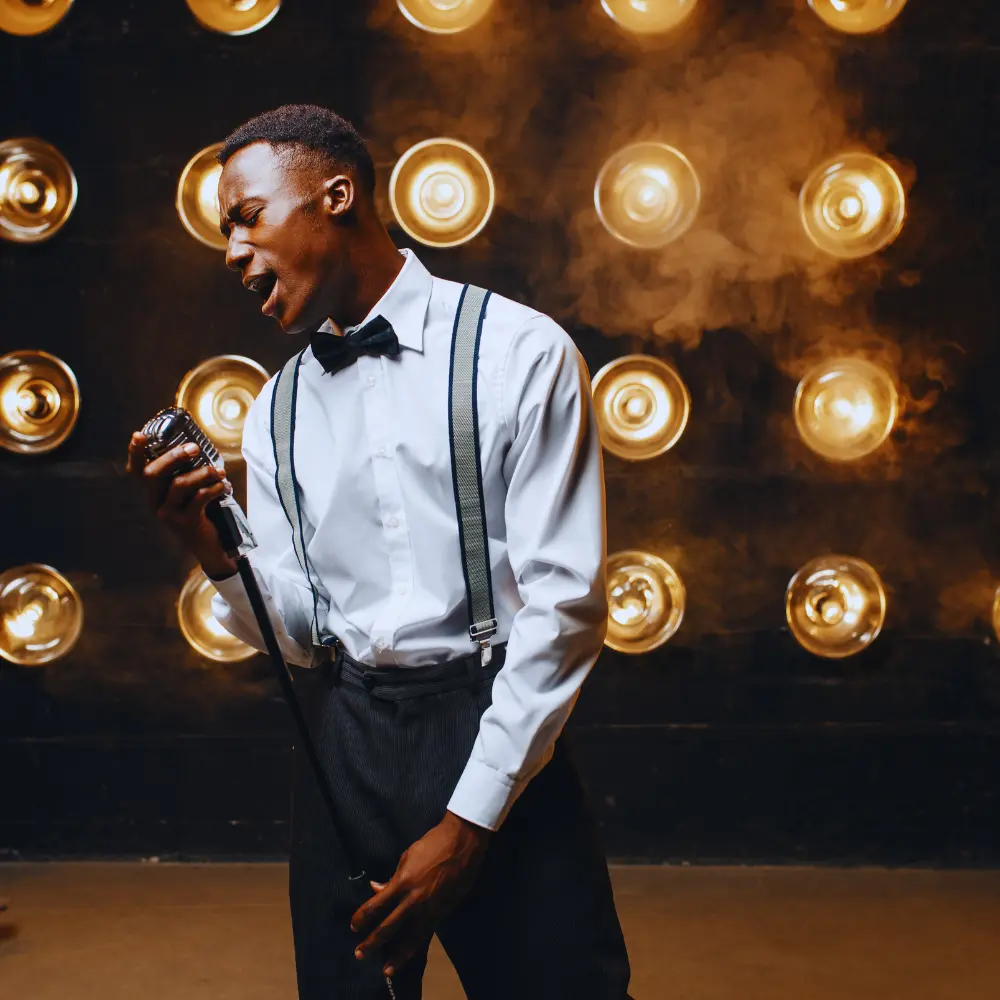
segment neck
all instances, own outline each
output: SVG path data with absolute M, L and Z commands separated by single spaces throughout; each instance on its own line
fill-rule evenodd
M 384 229 L 372 242 L 359 247 L 357 251 L 351 254 L 351 280 L 344 299 L 329 317 L 339 329 L 361 323 L 371 310 L 389 289 L 404 265 L 404 259 Z

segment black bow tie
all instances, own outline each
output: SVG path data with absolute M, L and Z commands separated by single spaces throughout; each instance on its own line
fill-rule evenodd
M 390 323 L 380 315 L 368 323 L 346 335 L 340 336 L 322 331 L 312 333 L 310 342 L 313 352 L 327 373 L 333 373 L 355 362 L 361 354 L 395 356 L 400 352 L 398 339 Z

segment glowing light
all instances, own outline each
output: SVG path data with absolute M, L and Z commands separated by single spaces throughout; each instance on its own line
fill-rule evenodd
M 647 552 L 629 550 L 614 554 L 608 558 L 607 579 L 609 610 L 608 630 L 605 644 L 616 651 L 635 654 L 646 652 L 663 644 L 677 631 L 683 618 L 686 597 L 684 586 L 674 569 L 662 559 Z
M 603 446 L 618 457 L 630 460 L 646 460 L 661 454 L 674 446 L 686 427 L 690 409 L 690 396 L 684 383 L 674 368 L 659 359 L 643 355 L 630 355 L 615 360 L 604 366 L 593 378 L 592 391 Z
M 469 241 L 482 230 L 491 216 L 495 200 L 494 180 L 488 166 L 480 154 L 467 145 L 452 139 L 436 138 L 413 145 L 397 162 L 390 178 L 390 202 L 399 225 L 412 237 L 429 246 L 452 247 Z
M 57 149 L 41 140 L 30 138 L 13 138 L 0 143 L 0 239 L 19 243 L 35 243 L 50 239 L 67 221 L 75 208 L 78 192 L 76 177 L 67 161 Z
M 1000 587 L 997 588 L 992 610 L 992 622 L 995 636 L 1000 642 Z
M 223 143 L 216 143 L 202 149 L 191 158 L 182 171 L 178 183 L 175 202 L 177 213 L 186 230 L 200 242 L 215 249 L 226 250 L 227 241 L 220 231 L 220 211 L 218 199 L 218 185 L 222 170 L 216 156 L 222 148 Z
M 64 19 L 74 0 L 0 0 L 0 31 L 21 36 L 37 35 L 49 30 Z
M 877 572 L 863 560 L 851 556 L 831 555 L 812 560 L 798 571 L 787 586 L 785 603 L 786 617 L 791 632 L 803 648 L 816 655 L 827 658 L 842 658 L 858 653 L 874 641 L 883 626 L 886 610 L 885 591 Z
M 802 187 L 799 198 L 800 216 L 807 235 L 822 250 L 834 256 L 846 259 L 863 257 L 879 251 L 891 243 L 902 229 L 906 211 L 905 193 L 898 175 L 885 161 L 866 153 L 849 153 L 836 156 L 817 167 Z
M 622 148 L 604 163 L 596 181 L 594 195 L 597 212 L 606 229 L 616 238 L 632 246 L 648 249 L 661 247 L 677 239 L 686 232 L 696 218 L 700 202 L 700 183 L 692 165 L 678 150 L 660 143 L 644 142 Z
M 866 34 L 881 31 L 897 18 L 905 5 L 906 0 L 809 0 L 810 5 L 818 16 L 829 26 L 842 32 L 854 34 Z
M 43 351 L 21 351 L 0 356 L 0 447 L 21 454 L 38 454 L 53 450 L 65 440 L 74 428 L 79 415 L 80 397 L 75 374 L 59 359 Z
M 896 420 L 898 409 L 898 394 L 892 376 L 884 369 L 861 358 L 840 358 L 826 361 L 810 370 L 797 386 L 794 405 L 796 426 L 802 439 L 812 450 L 828 459 L 836 461 L 852 461 L 874 452 L 888 436 Z
M 214 585 L 197 566 L 189 574 L 181 591 L 177 604 L 178 622 L 185 639 L 194 650 L 212 661 L 232 663 L 244 660 L 254 656 L 257 651 L 229 633 L 219 622 L 212 611 L 211 602 L 216 591 Z
M 698 0 L 601 0 L 601 5 L 605 12 L 624 30 L 641 35 L 653 35 L 669 32 L 687 20 L 696 8 Z
M 52 662 L 68 654 L 78 640 L 83 624 L 83 609 L 79 596 L 70 583 L 54 568 L 41 564 L 29 564 L 7 569 L 0 576 L 0 656 L 13 663 L 26 666 L 37 666 Z
M 265 369 L 253 360 L 241 356 L 225 355 L 207 359 L 186 374 L 179 387 L 176 396 L 176 405 L 190 411 L 225 460 L 240 459 L 244 423 L 254 400 L 269 377 Z
M 210 30 L 233 36 L 245 35 L 259 30 L 268 24 L 278 13 L 281 0 L 187 0 L 188 7 L 202 26 Z
M 469 29 L 480 22 L 490 10 L 494 0 L 397 0 L 397 5 L 404 16 L 417 27 L 425 31 L 438 34 L 453 34 Z

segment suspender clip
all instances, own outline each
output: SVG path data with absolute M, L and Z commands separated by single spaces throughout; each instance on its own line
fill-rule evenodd
M 469 634 L 472 641 L 480 646 L 481 652 L 481 663 L 484 667 L 492 661 L 492 650 L 489 639 L 497 632 L 498 624 L 497 619 L 493 618 L 483 622 L 479 622 L 470 627 Z

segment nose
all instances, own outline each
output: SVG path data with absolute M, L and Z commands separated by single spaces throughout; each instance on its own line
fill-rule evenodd
M 238 230 L 234 229 L 230 234 L 227 244 L 225 259 L 227 266 L 232 269 L 242 271 L 252 258 L 252 249 L 239 238 Z

